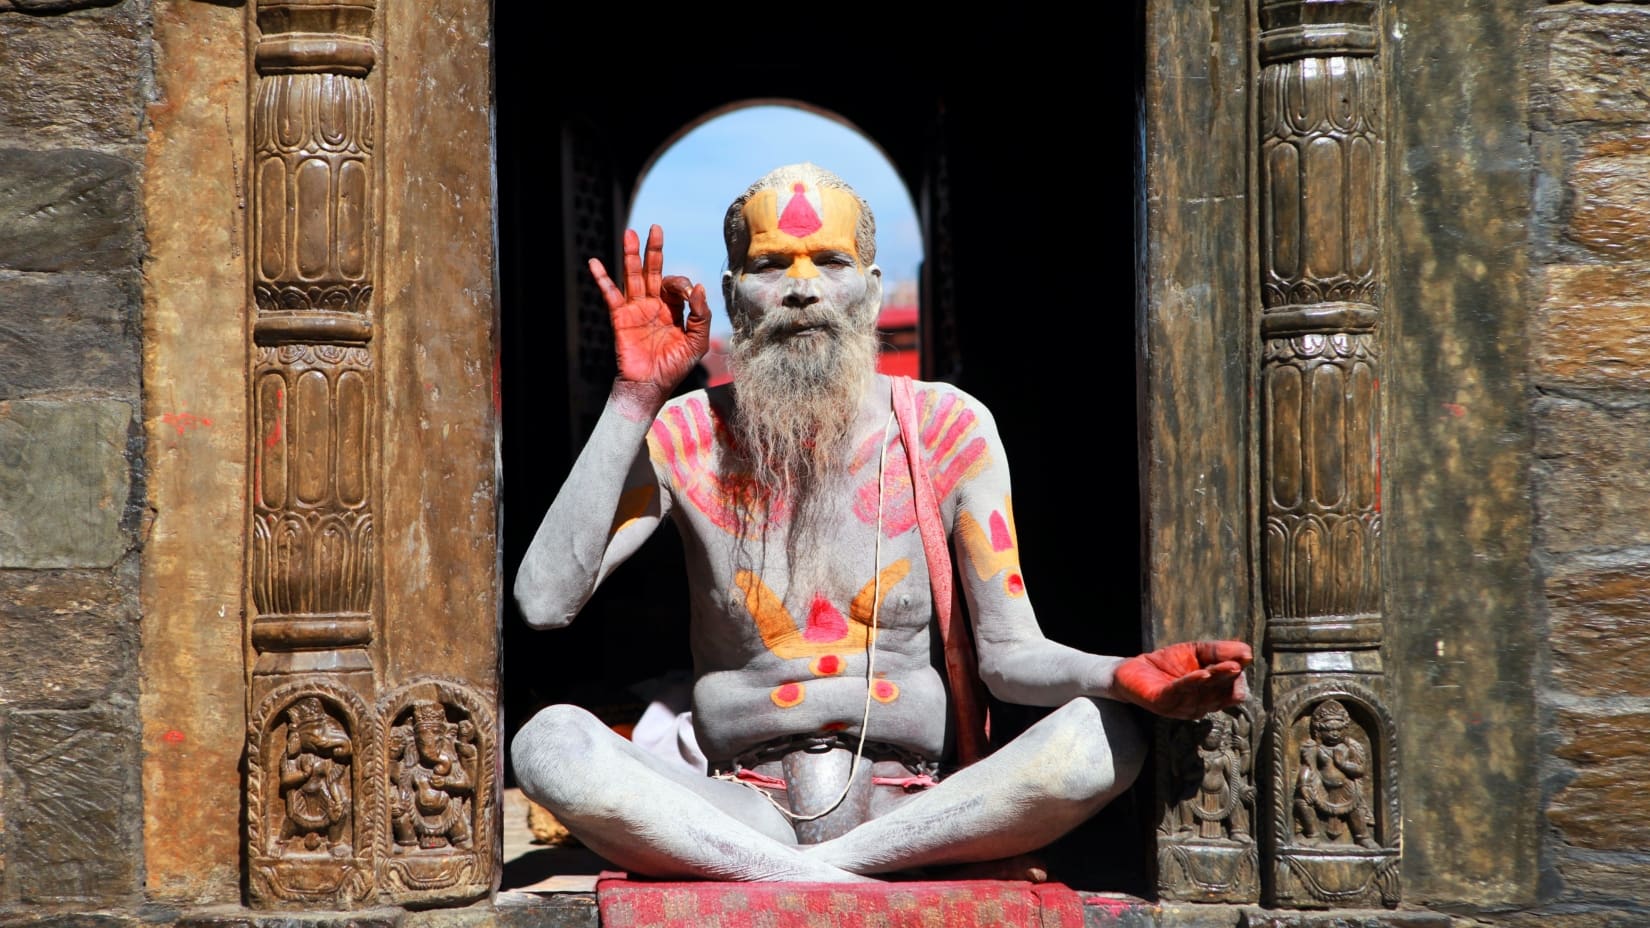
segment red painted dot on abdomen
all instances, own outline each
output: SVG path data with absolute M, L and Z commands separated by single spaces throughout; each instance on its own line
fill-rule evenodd
M 871 693 L 874 698 L 885 703 L 891 702 L 897 698 L 899 690 L 896 684 L 886 680 L 877 680 L 872 684 Z
M 791 708 L 801 703 L 805 697 L 804 687 L 800 683 L 790 682 L 778 686 L 769 694 L 773 703 L 781 708 Z
M 838 674 L 844 669 L 844 662 L 839 656 L 827 654 L 820 657 L 812 662 L 811 669 L 816 676 L 829 676 Z

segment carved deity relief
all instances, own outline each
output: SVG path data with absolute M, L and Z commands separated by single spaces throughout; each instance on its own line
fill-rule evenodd
M 1311 845 L 1355 844 L 1372 849 L 1380 847 L 1373 834 L 1374 819 L 1368 799 L 1371 769 L 1369 748 L 1360 738 L 1349 734 L 1351 719 L 1345 708 L 1336 699 L 1322 701 L 1312 715 L 1309 728 L 1310 736 L 1301 743 L 1294 801 L 1296 838 L 1300 843 Z
M 1272 788 L 1270 793 L 1273 896 L 1277 904 L 1302 907 L 1394 906 L 1399 900 L 1399 814 L 1396 785 L 1398 768 L 1392 718 L 1380 707 L 1374 691 L 1349 678 L 1327 680 L 1293 692 L 1277 708 L 1271 739 Z
M 352 744 L 342 723 L 327 712 L 318 697 L 306 695 L 287 708 L 285 751 L 279 766 L 279 781 L 286 811 L 276 852 L 283 856 L 288 850 L 330 853 L 334 857 L 348 857 L 351 852 L 348 829 L 351 807 Z
M 1258 704 L 1252 699 L 1246 703 L 1190 722 L 1165 720 L 1159 723 L 1159 794 L 1164 808 L 1159 824 L 1159 889 L 1164 898 L 1189 901 L 1222 902 L 1255 901 L 1259 893 L 1259 857 L 1254 827 L 1256 796 L 1253 774 L 1260 725 Z
M 355 693 L 324 680 L 311 677 L 273 690 L 257 707 L 249 727 L 247 798 L 252 898 L 255 905 L 326 908 L 358 903 L 372 894 L 373 818 L 364 811 L 373 807 L 374 773 L 379 767 L 375 717 Z
M 379 701 L 387 735 L 384 740 L 381 877 L 387 901 L 405 903 L 460 902 L 482 897 L 490 890 L 497 805 L 495 790 L 497 755 L 491 713 L 476 694 L 452 680 L 424 680 L 399 688 Z
M 470 822 L 478 756 L 474 723 L 467 719 L 455 724 L 448 721 L 445 707 L 436 701 L 415 701 L 404 721 L 391 727 L 388 738 L 390 762 L 388 799 L 395 854 L 414 849 L 469 849 L 473 846 Z

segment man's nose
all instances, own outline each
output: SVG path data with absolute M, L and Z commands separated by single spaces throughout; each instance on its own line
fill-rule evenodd
M 793 279 L 789 279 L 782 301 L 782 305 L 791 309 L 803 309 L 820 301 L 820 296 L 814 283 L 813 279 Z

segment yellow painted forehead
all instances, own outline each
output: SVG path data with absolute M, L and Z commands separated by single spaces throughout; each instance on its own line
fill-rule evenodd
M 798 181 L 785 188 L 768 188 L 751 197 L 742 210 L 751 236 L 747 255 L 778 253 L 810 253 L 822 250 L 838 250 L 852 255 L 859 261 L 855 232 L 860 208 L 857 197 L 839 188 L 822 188 Z

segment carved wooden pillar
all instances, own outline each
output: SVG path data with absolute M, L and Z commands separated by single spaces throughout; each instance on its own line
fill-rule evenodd
M 252 320 L 250 473 L 251 513 L 249 638 L 254 652 L 248 758 L 248 856 L 252 902 L 259 905 L 348 907 L 373 897 L 380 818 L 372 809 L 383 792 L 381 732 L 373 703 L 376 558 L 373 521 L 379 392 L 374 365 L 372 297 L 378 258 L 377 169 L 373 156 L 376 109 L 368 78 L 376 60 L 372 34 L 376 0 L 258 0 L 255 11 L 248 175 Z
M 1260 498 L 1262 577 L 1269 668 L 1267 743 L 1261 779 L 1269 782 L 1264 843 L 1268 866 L 1267 898 L 1272 904 L 1307 907 L 1396 905 L 1399 897 L 1399 827 L 1396 747 L 1381 656 L 1380 358 L 1383 104 L 1378 0 L 1262 0 L 1259 11 L 1258 162 L 1260 325 Z

